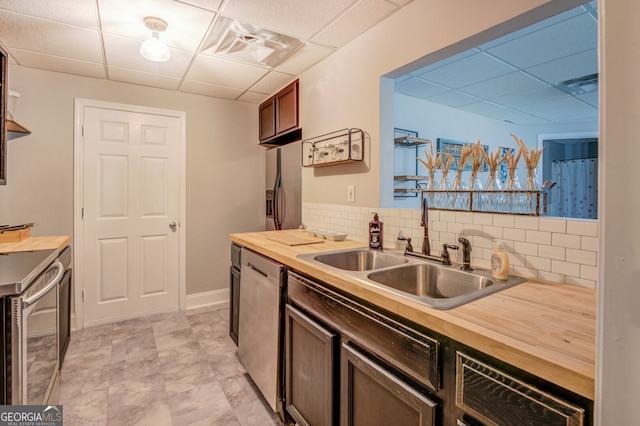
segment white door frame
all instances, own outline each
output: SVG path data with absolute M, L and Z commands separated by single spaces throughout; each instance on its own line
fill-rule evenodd
M 180 111 L 116 103 L 87 99 L 75 98 L 74 107 L 74 210 L 73 260 L 75 328 L 79 329 L 84 328 L 84 303 L 83 299 L 84 283 L 84 273 L 83 268 L 84 260 L 82 208 L 84 203 L 83 194 L 84 171 L 83 164 L 84 153 L 83 146 L 83 131 L 82 126 L 85 107 L 123 110 L 137 113 L 163 115 L 180 119 L 182 128 L 179 134 L 180 139 L 179 158 L 180 169 L 179 174 L 179 216 L 178 220 L 180 232 L 179 237 L 179 308 L 182 310 L 186 308 L 186 172 L 186 112 Z

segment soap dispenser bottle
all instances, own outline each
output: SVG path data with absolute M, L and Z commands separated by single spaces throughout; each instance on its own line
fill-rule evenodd
M 374 213 L 373 220 L 369 222 L 369 249 L 382 250 L 383 248 L 383 223 L 380 221 L 377 213 Z
M 493 251 L 491 255 L 491 265 L 492 275 L 495 279 L 500 280 L 507 280 L 509 271 L 509 260 L 508 253 L 504 251 L 504 244 L 501 242 L 497 242 Z

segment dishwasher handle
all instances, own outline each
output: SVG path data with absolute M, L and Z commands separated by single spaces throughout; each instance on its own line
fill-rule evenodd
M 268 278 L 268 274 L 264 272 L 251 263 L 247 263 L 248 268 L 249 268 L 255 271 L 266 278 Z

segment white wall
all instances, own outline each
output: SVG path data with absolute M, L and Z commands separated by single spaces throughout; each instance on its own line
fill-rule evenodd
M 257 105 L 39 70 L 12 65 L 9 69 L 9 87 L 21 93 L 16 113 L 19 120 L 32 131 L 31 135 L 8 141 L 8 155 L 7 186 L 0 187 L 0 217 L 3 223 L 21 223 L 32 220 L 40 225 L 33 229 L 32 235 L 73 235 L 73 121 L 74 97 L 186 111 L 187 119 L 187 295 L 228 288 L 229 233 L 264 229 L 264 149 L 257 145 Z
M 638 194 L 640 175 L 637 171 L 637 160 L 640 156 L 640 107 L 640 88 L 635 82 L 640 72 L 640 32 L 636 23 L 640 15 L 640 2 L 633 0 L 599 0 L 600 27 L 600 63 L 601 141 L 599 154 L 600 162 L 600 229 L 601 233 L 600 260 L 603 266 L 600 270 L 598 294 L 598 342 L 596 387 L 597 419 L 600 426 L 638 424 L 636 401 L 640 400 L 640 307 L 640 227 L 638 221 L 640 217 L 640 198 Z

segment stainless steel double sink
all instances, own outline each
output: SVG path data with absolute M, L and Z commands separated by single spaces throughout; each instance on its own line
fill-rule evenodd
M 425 260 L 405 257 L 400 253 L 385 251 L 375 251 L 364 248 L 298 255 L 298 258 L 326 267 L 364 283 L 418 302 L 428 307 L 438 309 L 450 309 L 527 281 L 523 278 L 511 276 L 505 281 L 493 280 L 490 271 L 478 269 L 471 271 L 460 270 L 458 265 L 447 266 Z

